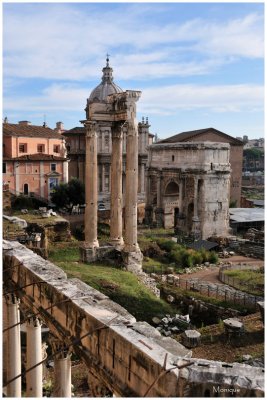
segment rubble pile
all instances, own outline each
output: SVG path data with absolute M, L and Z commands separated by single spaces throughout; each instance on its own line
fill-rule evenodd
M 264 239 L 264 231 L 262 230 L 260 231 L 254 228 L 251 228 L 247 230 L 248 231 L 244 234 L 244 238 L 246 239 L 249 239 L 251 241 L 263 241 Z
M 173 317 L 172 317 L 168 314 L 167 314 L 161 319 L 157 317 L 152 318 L 152 322 L 156 325 L 156 329 L 163 335 L 166 336 L 170 336 L 184 331 L 188 329 L 190 325 L 190 320 L 189 315 L 184 315 L 177 314 Z

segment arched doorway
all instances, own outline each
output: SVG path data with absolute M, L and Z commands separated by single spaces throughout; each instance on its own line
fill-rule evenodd
M 24 195 L 28 195 L 29 193 L 29 188 L 27 183 L 25 183 L 24 186 L 23 191 Z

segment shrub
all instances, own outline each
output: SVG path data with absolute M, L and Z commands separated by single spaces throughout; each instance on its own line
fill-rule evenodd
M 174 241 L 170 240 L 162 239 L 157 239 L 157 243 L 161 249 L 165 250 L 165 251 L 169 252 L 174 249 L 177 245 Z
M 203 260 L 203 258 L 201 252 L 196 251 L 195 253 L 194 251 L 193 258 L 193 263 L 196 264 L 202 264 Z
M 33 200 L 31 197 L 23 196 L 25 195 L 20 195 L 13 200 L 15 201 L 12 201 L 12 208 L 17 210 L 25 208 L 26 209 L 30 209 L 34 208 Z
M 209 262 L 213 263 L 217 263 L 218 261 L 218 257 L 217 253 L 216 253 L 213 251 L 211 251 L 209 257 Z
M 193 265 L 193 255 L 189 252 L 185 252 L 183 255 L 183 266 L 189 268 L 191 268 Z
M 202 259 L 203 261 L 201 262 L 208 262 L 209 260 L 209 252 L 203 248 L 200 250 L 201 257 L 202 255 Z

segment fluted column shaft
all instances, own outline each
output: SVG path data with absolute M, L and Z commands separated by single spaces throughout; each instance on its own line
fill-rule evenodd
M 124 250 L 127 252 L 134 252 L 139 251 L 139 247 L 137 241 L 137 203 L 138 181 L 138 130 L 133 121 L 128 121 L 128 127 L 126 143 L 126 179 L 125 202 L 125 245 Z
M 121 248 L 123 244 L 122 231 L 122 137 L 123 139 L 122 124 L 117 124 L 113 127 L 112 134 L 112 144 L 111 167 L 111 204 L 110 227 L 110 236 L 111 242 L 116 248 Z
M 31 368 L 42 361 L 42 350 L 41 327 L 41 321 L 37 318 L 32 318 L 28 320 L 26 327 L 27 329 L 27 369 Z M 38 398 L 42 397 L 42 392 L 43 368 L 42 363 L 36 367 L 26 374 L 26 397 L 34 397 Z
M 89 122 L 85 122 L 86 134 L 86 165 L 85 178 L 86 182 L 85 186 L 86 190 L 85 195 L 86 200 L 85 217 L 85 243 L 87 247 L 92 248 L 99 246 L 97 236 L 97 212 L 98 188 L 97 183 L 98 179 L 97 156 L 97 139 L 96 124 Z
M 71 398 L 71 355 L 69 351 L 65 348 L 64 343 L 53 337 L 50 341 L 52 348 L 54 354 L 55 352 L 54 363 L 54 375 L 55 381 L 53 393 L 53 397 L 58 397 Z
M 20 328 L 20 324 L 8 330 L 8 349 L 7 354 L 8 360 L 7 379 L 10 380 L 15 377 L 21 374 L 21 347 Z M 8 322 L 7 326 L 12 326 L 20 322 L 19 303 L 19 299 L 12 294 L 6 298 L 7 304 Z M 7 397 L 12 397 L 21 398 L 21 378 L 17 378 L 7 386 Z

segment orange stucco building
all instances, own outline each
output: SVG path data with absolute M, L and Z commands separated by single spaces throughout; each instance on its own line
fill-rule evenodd
M 44 124 L 43 126 L 35 126 L 27 121 L 22 121 L 17 124 L 12 124 L 5 122 L 3 125 L 3 184 L 7 185 L 10 191 L 16 194 L 22 194 L 34 196 L 49 200 L 51 192 L 59 183 L 68 181 L 68 169 L 64 139 L 61 134 L 56 131 L 49 128 Z

